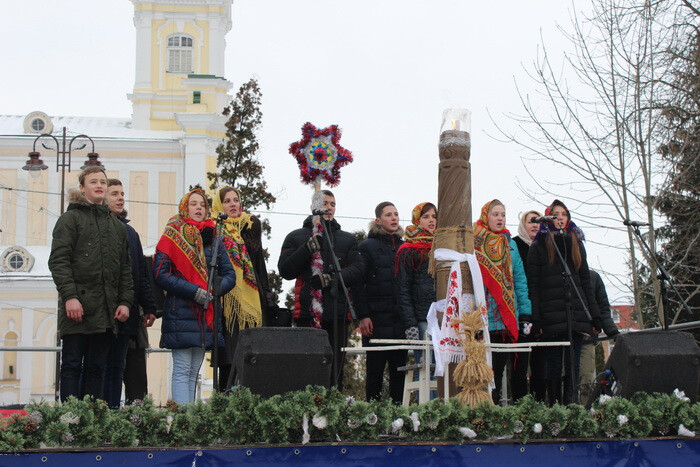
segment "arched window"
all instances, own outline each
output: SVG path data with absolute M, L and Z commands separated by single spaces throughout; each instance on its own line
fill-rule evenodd
M 167 56 L 167 71 L 174 73 L 193 73 L 193 40 L 191 37 L 184 35 L 173 35 L 168 37 Z
M 2 376 L 3 380 L 14 380 L 18 379 L 17 374 L 17 351 L 5 351 L 3 361 L 3 372 Z M 18 335 L 12 331 L 8 331 L 4 337 L 4 346 L 11 347 L 16 347 L 18 342 Z

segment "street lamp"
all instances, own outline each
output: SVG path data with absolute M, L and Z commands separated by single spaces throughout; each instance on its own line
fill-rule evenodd
M 52 138 L 56 144 L 56 171 L 61 171 L 61 214 L 65 213 L 65 172 L 67 168 L 70 173 L 71 155 L 73 150 L 82 150 L 86 145 L 86 143 L 79 147 L 73 148 L 73 144 L 77 139 L 82 138 L 89 140 L 92 146 L 92 151 L 87 154 L 88 158 L 80 169 L 92 166 L 104 168 L 99 159 L 99 154 L 95 152 L 94 141 L 88 136 L 84 134 L 76 135 L 66 142 L 66 127 L 62 128 L 62 141 L 59 145 L 59 140 L 51 134 L 44 133 L 35 138 L 32 151 L 27 154 L 29 158 L 22 169 L 29 171 L 32 177 L 38 177 L 42 171 L 49 168 L 40 158 L 40 154 L 36 149 L 37 142 L 42 138 Z M 42 146 L 46 149 L 54 149 L 49 147 L 42 143 Z
M 81 168 L 82 169 L 92 166 L 101 167 L 104 171 L 104 166 L 100 163 L 98 153 L 95 152 L 94 141 L 88 136 L 84 134 L 80 134 L 73 137 L 67 142 L 66 126 L 62 128 L 62 139 L 60 145 L 58 139 L 51 134 L 43 133 L 36 137 L 33 143 L 33 150 L 28 153 L 28 159 L 26 163 L 22 168 L 28 171 L 33 178 L 39 177 L 42 171 L 49 168 L 40 158 L 40 154 L 36 149 L 37 142 L 43 138 L 52 138 L 56 144 L 56 171 L 61 171 L 60 214 L 65 213 L 65 172 L 67 168 L 70 173 L 71 155 L 73 150 L 80 150 L 86 147 L 86 143 L 79 147 L 73 148 L 73 144 L 77 139 L 82 138 L 89 140 L 92 146 L 92 151 L 87 154 L 88 158 Z M 55 366 L 55 399 L 58 401 L 60 397 L 60 373 L 61 353 L 57 351 Z M 57 348 L 61 346 L 60 338 L 57 333 Z M 46 149 L 54 149 L 49 147 L 42 143 L 42 146 Z

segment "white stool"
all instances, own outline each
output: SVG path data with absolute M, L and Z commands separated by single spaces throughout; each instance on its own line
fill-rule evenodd
M 430 370 L 434 369 L 434 365 L 414 364 L 397 368 L 400 371 L 405 371 L 405 378 L 402 404 L 407 407 L 410 403 L 411 392 L 418 391 L 418 403 L 424 403 L 430 401 L 430 390 L 437 390 L 437 380 L 430 380 Z M 417 381 L 414 381 L 414 376 L 416 371 L 418 371 L 419 376 Z

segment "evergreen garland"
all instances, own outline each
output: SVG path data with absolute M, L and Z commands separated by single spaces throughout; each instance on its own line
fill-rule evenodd
M 580 405 L 554 406 L 550 408 L 528 396 L 508 408 L 485 403 L 476 407 L 466 406 L 454 397 L 444 404 L 439 400 L 407 407 L 393 405 L 389 400 L 365 402 L 346 397 L 336 390 L 310 386 L 303 390 L 262 399 L 245 388 L 239 388 L 228 394 L 217 393 L 209 401 L 180 405 L 171 402 L 165 407 L 157 407 L 149 397 L 118 410 L 110 410 L 102 400 L 71 398 L 64 403 L 35 402 L 26 406 L 27 416 L 14 415 L 3 420 L 0 432 L 0 452 L 12 452 L 43 447 L 96 447 L 109 443 L 114 447 L 225 446 L 249 445 L 262 442 L 273 444 L 321 442 L 433 441 L 462 442 L 493 439 L 514 439 L 524 443 L 531 439 L 634 438 L 650 436 L 692 436 L 700 430 L 700 405 L 678 395 L 637 393 L 631 400 L 602 396 L 589 411 Z

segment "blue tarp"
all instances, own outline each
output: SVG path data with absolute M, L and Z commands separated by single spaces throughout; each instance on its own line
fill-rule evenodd
M 505 444 L 347 444 L 292 446 L 258 446 L 218 449 L 77 451 L 73 452 L 46 451 L 16 454 L 0 454 L 0 466 L 50 466 L 54 467 L 113 466 L 170 466 L 205 467 L 243 464 L 261 466 L 278 464 L 311 466 L 362 465 L 402 466 L 411 465 L 445 465 L 449 462 L 467 465 L 505 465 L 509 467 L 559 464 L 567 467 L 586 466 L 700 466 L 700 439 L 684 439 L 567 442 L 557 443 Z

